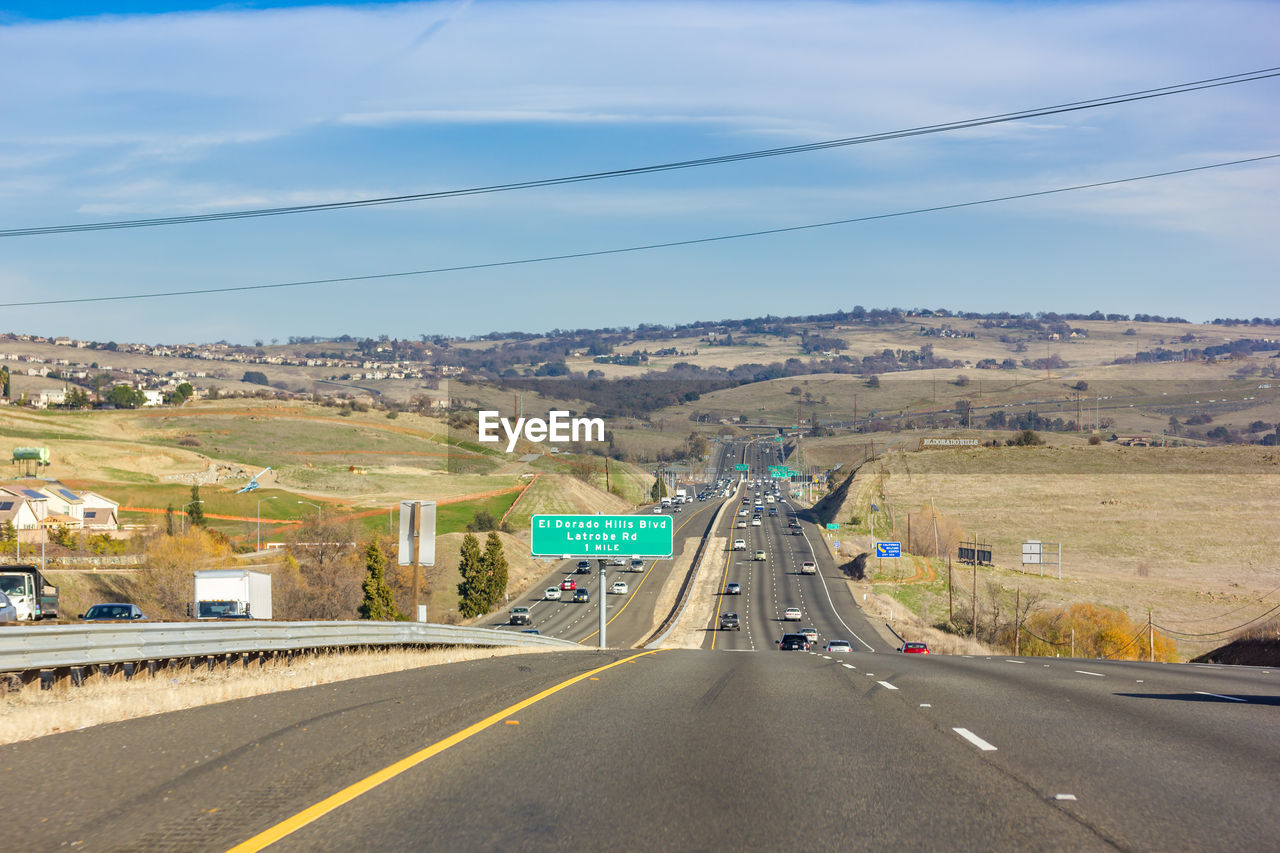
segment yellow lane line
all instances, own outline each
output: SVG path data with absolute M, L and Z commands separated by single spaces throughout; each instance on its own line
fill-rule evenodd
M 719 627 L 719 621 L 725 594 L 724 592 L 727 579 L 727 572 L 734 552 L 731 550 L 726 552 L 725 563 L 717 603 L 715 621 L 712 628 L 712 635 L 711 650 L 715 650 Z
M 606 627 L 612 623 L 627 608 L 647 579 L 652 574 L 653 566 L 651 566 L 633 592 L 628 595 L 622 607 L 617 610 L 613 616 L 606 620 Z M 673 536 L 694 519 L 701 510 L 693 514 L 687 519 L 673 532 Z M 592 638 L 598 635 L 599 629 L 597 629 L 583 638 L 579 643 L 585 643 Z M 605 596 L 603 588 L 600 595 Z M 672 559 L 674 561 L 674 553 Z
M 460 731 L 398 761 L 372 774 L 230 849 L 227 853 L 255 853 L 299 830 L 338 808 L 449 748 L 498 723 L 506 720 L 513 714 L 538 702 L 576 683 L 590 678 L 604 671 L 655 652 L 646 651 L 581 674 L 558 684 L 496 713 Z

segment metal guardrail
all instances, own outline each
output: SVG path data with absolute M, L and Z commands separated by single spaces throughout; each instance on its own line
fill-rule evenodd
M 9 673 L 245 654 L 363 646 L 453 645 L 514 646 L 537 648 L 579 648 L 579 644 L 557 638 L 494 629 L 407 622 L 295 622 L 247 621 L 243 622 L 133 623 L 118 625 L 88 625 L 14 626 L 0 627 L 0 672 Z

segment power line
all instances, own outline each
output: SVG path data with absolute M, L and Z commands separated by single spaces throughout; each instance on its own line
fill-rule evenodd
M 567 176 L 477 187 L 356 200 L 143 219 L 19 228 L 0 230 L 0 237 L 19 237 L 186 224 L 406 203 L 555 186 L 789 155 L 959 130 L 1127 103 L 1260 80 L 1280 76 L 1280 66 L 1123 94 L 964 120 L 832 140 L 652 165 Z
M 0 307 L 11 308 L 107 302 L 317 286 L 480 270 L 648 251 L 773 235 L 967 208 L 1154 179 L 1276 159 L 1280 153 L 1111 180 L 964 202 L 794 226 L 633 246 L 502 261 L 496 261 L 416 270 L 253 285 L 227 286 L 146 293 L 0 303 Z
M 1232 628 L 1206 633 L 1190 633 L 1171 630 L 1159 625 L 1154 626 L 1166 633 L 1172 635 L 1186 639 L 1201 637 L 1218 637 L 1234 633 L 1280 610 L 1280 603 L 1265 612 L 1254 618 Z

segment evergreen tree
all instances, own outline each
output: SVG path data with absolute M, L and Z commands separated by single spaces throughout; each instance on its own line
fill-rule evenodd
M 171 502 L 166 506 L 165 515 L 166 535 L 173 536 L 175 531 L 174 528 L 174 508 Z
M 193 527 L 203 527 L 207 526 L 207 522 L 203 512 L 198 483 L 191 486 L 191 493 L 190 504 L 187 508 L 187 515 Z
M 490 531 L 485 544 L 482 560 L 486 583 L 486 613 L 503 603 L 508 582 L 508 564 L 503 548 L 502 542 L 496 531 Z
M 363 583 L 364 596 L 360 609 L 360 615 L 362 619 L 385 621 L 395 621 L 400 615 L 395 606 L 393 595 L 385 577 L 386 559 L 377 537 L 372 537 L 365 551 L 365 560 L 367 575 Z
M 463 540 L 460 551 L 459 573 L 462 579 L 458 586 L 459 610 L 463 618 L 470 618 L 488 612 L 486 601 L 484 565 L 478 539 L 471 533 L 467 533 Z

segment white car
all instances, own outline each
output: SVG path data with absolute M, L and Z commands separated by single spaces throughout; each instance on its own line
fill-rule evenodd
M 816 574 L 817 571 L 815 562 L 811 561 L 803 561 L 800 572 L 807 575 L 812 574 Z
M 630 570 L 634 572 L 643 572 L 645 567 L 644 559 L 635 558 L 630 561 Z
M 799 608 L 791 607 L 784 610 L 783 621 L 800 621 L 802 617 L 801 611 Z
M 545 589 L 544 594 L 544 598 L 549 601 L 554 600 L 561 600 L 561 590 L 557 587 L 553 586 Z
M 746 549 L 746 541 L 743 539 L 735 539 L 733 545 L 733 550 L 737 551 L 741 551 Z
M 757 517 L 752 519 L 751 526 L 762 526 L 761 518 Z
M 629 590 L 627 583 L 620 581 L 614 582 L 610 588 L 610 594 L 627 594 Z

